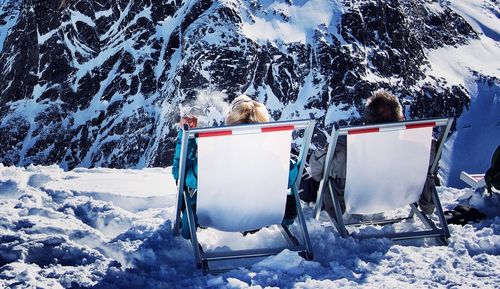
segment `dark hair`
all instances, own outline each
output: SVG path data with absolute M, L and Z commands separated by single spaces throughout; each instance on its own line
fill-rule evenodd
M 379 123 L 400 121 L 404 119 L 401 106 L 398 100 L 395 96 L 384 90 L 379 90 L 373 94 L 373 96 L 369 98 L 365 107 L 364 114 L 364 118 L 366 123 Z

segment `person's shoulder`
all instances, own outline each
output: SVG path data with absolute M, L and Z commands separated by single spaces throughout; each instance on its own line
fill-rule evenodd
M 321 148 L 317 148 L 312 152 L 312 156 L 313 155 L 315 159 L 318 159 L 326 155 L 327 151 L 325 149 Z
M 336 147 L 336 151 L 344 149 L 346 149 L 347 143 L 347 136 L 345 135 L 341 135 L 343 136 L 339 136 L 337 142 Z

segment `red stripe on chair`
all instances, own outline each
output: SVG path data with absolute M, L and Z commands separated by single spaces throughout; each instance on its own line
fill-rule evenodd
M 264 132 L 284 131 L 289 130 L 294 130 L 294 128 L 296 127 L 288 125 L 290 126 L 283 126 L 269 127 L 261 128 L 261 131 Z
M 205 132 L 199 133 L 198 132 L 197 137 L 210 137 L 219 136 L 232 135 L 232 131 L 230 130 L 225 130 L 221 131 Z
M 412 129 L 428 127 L 435 127 L 436 125 L 436 123 L 434 122 L 430 122 L 428 123 L 412 124 L 410 124 L 406 125 L 406 129 Z
M 371 128 L 367 129 L 363 129 L 349 130 L 348 133 L 350 135 L 358 134 L 371 133 L 378 132 L 381 130 L 378 128 Z

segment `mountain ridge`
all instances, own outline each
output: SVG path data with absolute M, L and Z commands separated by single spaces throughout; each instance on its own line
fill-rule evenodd
M 169 165 L 175 141 L 179 107 L 193 101 L 200 93 L 223 92 L 229 101 L 239 94 L 245 93 L 266 104 L 275 120 L 314 116 L 318 121 L 319 129 L 313 140 L 318 144 L 325 143 L 325 135 L 321 131 L 330 129 L 332 123 L 359 124 L 364 101 L 375 89 L 384 88 L 396 94 L 404 105 L 406 118 L 422 118 L 446 115 L 458 117 L 469 104 L 470 96 L 466 87 L 447 83 L 446 79 L 427 74 L 430 65 L 426 51 L 444 47 L 459 47 L 479 38 L 478 33 L 443 1 L 329 1 L 323 0 L 301 1 L 171 1 L 160 3 L 152 1 L 66 1 L 60 2 L 23 0 L 2 2 L 0 16 L 0 41 L 5 34 L 0 57 L 0 139 L 0 161 L 6 165 L 57 164 L 66 169 L 100 166 L 122 168 L 135 168 Z

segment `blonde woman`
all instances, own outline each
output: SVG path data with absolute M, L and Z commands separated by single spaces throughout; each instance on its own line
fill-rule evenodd
M 254 123 L 258 123 L 269 122 L 270 117 L 266 108 L 263 104 L 253 100 L 245 95 L 241 95 L 234 99 L 231 104 L 231 108 L 226 118 L 225 123 L 227 125 L 232 125 Z
M 263 104 L 253 100 L 249 97 L 245 95 L 240 95 L 231 102 L 230 110 L 225 120 L 225 125 L 232 125 L 256 123 L 269 122 L 270 120 L 269 114 L 266 108 Z M 197 145 L 195 140 L 191 139 L 188 143 L 185 180 L 186 189 L 194 191 L 197 187 Z M 173 162 L 172 173 L 176 181 L 179 175 L 179 165 L 182 134 L 179 130 Z M 295 206 L 295 201 L 293 197 L 288 196 L 284 221 L 285 224 L 292 223 L 296 215 Z M 184 238 L 189 239 L 190 237 L 186 212 L 183 209 L 181 228 L 181 233 Z M 191 128 L 197 127 L 197 119 L 193 116 L 186 116 L 181 118 L 180 124 L 181 128 L 185 123 Z M 294 163 L 290 163 L 289 186 L 295 181 L 298 171 L 297 167 Z M 195 199 L 192 199 L 193 203 L 195 203 Z

